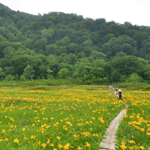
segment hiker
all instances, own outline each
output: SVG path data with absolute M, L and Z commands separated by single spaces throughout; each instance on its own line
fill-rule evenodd
M 109 86 L 110 92 L 112 90 L 112 86 L 110 84 Z
M 117 97 L 118 97 L 117 91 L 118 89 L 116 87 L 114 95 Z
M 119 90 L 118 95 L 118 99 L 122 100 L 122 92 L 123 91 Z
M 109 87 L 110 91 L 114 91 L 114 89 L 110 84 Z

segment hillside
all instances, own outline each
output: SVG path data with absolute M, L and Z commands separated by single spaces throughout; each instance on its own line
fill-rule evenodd
M 150 27 L 146 26 L 134 26 L 130 23 L 126 22 L 123 24 L 118 24 L 114 22 L 108 22 L 103 18 L 101 18 L 94 20 L 90 18 L 83 18 L 83 16 L 74 14 L 66 14 L 62 12 L 51 12 L 48 14 L 40 15 L 33 15 L 17 11 L 17 12 L 10 9 L 6 6 L 0 4 L 0 80 L 23 80 L 43 78 L 47 79 L 58 78 L 68 78 L 75 79 L 88 84 L 104 84 L 114 82 L 138 80 L 142 82 L 144 81 L 149 82 L 150 68 L 149 62 L 150 56 Z

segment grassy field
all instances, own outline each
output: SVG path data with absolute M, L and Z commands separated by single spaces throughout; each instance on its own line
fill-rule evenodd
M 128 93 L 127 94 L 127 103 L 129 103 L 129 106 L 128 110 L 127 115 L 125 115 L 121 123 L 120 124 L 117 134 L 118 146 L 118 150 L 122 148 L 123 149 L 141 149 L 150 150 L 150 92 L 146 91 L 133 91 Z
M 145 138 L 146 147 L 142 142 L 138 144 L 140 137 L 137 141 L 138 150 L 141 145 L 146 148 L 150 148 L 149 139 L 149 133 L 150 115 L 148 114 L 149 110 L 149 92 L 133 92 L 123 91 L 123 100 L 121 101 L 115 98 L 112 92 L 111 96 L 108 87 L 102 86 L 51 86 L 43 87 L 39 86 L 35 87 L 17 88 L 8 88 L 1 87 L 0 92 L 0 150 L 15 150 L 13 149 L 21 150 L 33 150 L 50 149 L 54 150 L 65 149 L 75 149 L 80 150 L 82 149 L 97 150 L 105 132 L 111 121 L 117 116 L 120 111 L 126 107 L 126 103 L 129 103 L 129 108 L 126 116 L 121 123 L 118 132 L 118 146 L 120 150 L 124 145 L 129 148 L 126 141 L 130 141 L 127 133 L 131 134 L 132 129 L 128 130 L 124 129 L 124 123 L 127 128 L 132 127 L 136 129 L 132 134 L 134 138 L 143 135 Z M 146 129 L 140 133 L 139 130 L 133 126 L 133 123 L 127 123 L 130 122 L 135 121 L 134 118 L 140 119 L 137 116 L 148 122 L 142 122 L 140 127 Z M 131 113 L 135 117 L 129 117 Z M 127 134 L 124 136 L 123 131 Z

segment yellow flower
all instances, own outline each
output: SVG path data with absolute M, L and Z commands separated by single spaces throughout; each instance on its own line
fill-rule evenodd
M 145 148 L 142 146 L 140 146 L 140 149 L 144 150 Z
M 53 145 L 55 144 L 50 144 L 51 147 L 55 146 Z
M 58 146 L 61 150 L 63 147 L 63 145 L 59 144 Z
M 0 142 L 4 140 L 2 139 L 0 139 Z
M 123 150 L 127 148 L 125 145 L 125 142 L 121 142 L 121 146 L 120 146 Z
M 58 136 L 57 135 L 57 140 L 60 140 L 62 138 Z
M 2 133 L 5 133 L 5 129 L 4 130 L 3 128 Z
M 47 142 L 48 144 L 50 141 L 50 139 L 48 139 Z
M 70 145 L 70 143 L 68 143 L 64 145 L 64 149 L 69 149 Z
M 89 147 L 90 147 L 90 145 L 87 141 L 86 146 Z
M 22 131 L 25 131 L 25 128 L 23 128 Z
M 136 144 L 135 141 L 131 140 L 130 139 L 130 143 L 132 143 Z
M 150 132 L 145 133 L 148 135 L 150 135 Z
M 19 143 L 19 141 L 16 137 L 16 140 L 15 138 L 13 142 L 15 143 Z
M 80 150 L 82 149 L 79 145 L 77 149 Z
M 40 145 L 44 148 L 46 147 L 46 144 L 44 143 Z
M 4 141 L 8 141 L 8 138 L 5 138 Z
M 127 148 L 125 145 L 122 145 L 120 146 L 123 150 Z
M 34 137 L 32 134 L 31 139 L 35 139 L 36 138 L 36 134 Z

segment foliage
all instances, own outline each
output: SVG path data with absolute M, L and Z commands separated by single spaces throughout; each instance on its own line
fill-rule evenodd
M 135 73 L 145 81 L 150 82 L 150 69 L 149 64 L 150 52 L 149 54 L 150 46 L 150 28 L 146 26 L 139 26 L 133 25 L 126 21 L 124 24 L 118 24 L 114 22 L 107 22 L 103 17 L 95 20 L 74 14 L 67 14 L 60 12 L 52 12 L 42 15 L 33 15 L 17 11 L 17 12 L 10 9 L 2 4 L 0 4 L 0 15 L 1 13 L 0 22 L 0 80 L 4 80 L 6 76 L 17 76 L 16 80 L 45 79 L 72 78 L 74 81 L 77 80 L 82 84 L 105 84 L 117 82 L 124 82 L 130 78 L 131 74 Z
M 150 118 L 149 112 L 150 110 L 149 103 L 150 105 L 149 99 L 149 95 L 150 93 L 145 91 L 144 92 L 138 91 L 132 91 L 125 94 L 127 95 L 124 96 L 127 101 L 128 105 L 127 109 L 127 113 L 122 120 L 119 126 L 119 128 L 117 132 L 117 150 L 124 149 L 146 149 L 146 150 L 150 149 L 150 142 L 149 144 L 150 138 L 150 128 L 149 124 Z

